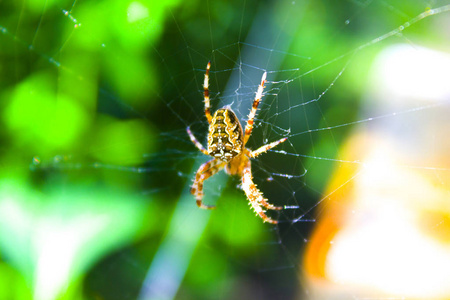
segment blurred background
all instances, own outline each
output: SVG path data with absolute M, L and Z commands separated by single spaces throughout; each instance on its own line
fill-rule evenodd
M 0 96 L 1 100 L 0 213 L 0 299 L 448 299 L 450 295 L 450 107 L 450 1 L 180 1 L 176 0 L 144 1 L 29 0 L 25 1 L 0 1 Z M 205 203 L 218 205 L 215 211 L 199 210 L 189 190 L 198 167 L 208 160 L 191 142 L 185 130 L 188 126 L 204 145 L 208 128 L 203 111 L 203 77 L 208 60 L 211 64 L 210 84 L 212 111 L 229 104 L 244 124 L 263 72 L 268 71 L 265 93 L 248 146 L 251 150 L 286 136 L 289 140 L 251 162 L 254 180 L 271 204 L 286 206 L 281 212 L 267 212 L 278 224 L 266 224 L 251 211 L 238 179 L 219 173 L 205 183 Z

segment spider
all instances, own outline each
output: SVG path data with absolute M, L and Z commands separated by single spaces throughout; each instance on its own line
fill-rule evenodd
M 267 201 L 252 179 L 251 164 L 250 158 L 254 158 L 285 141 L 287 137 L 263 146 L 254 151 L 247 148 L 245 146 L 252 132 L 254 120 L 258 106 L 262 96 L 267 73 L 263 74 L 252 105 L 245 128 L 245 134 L 243 134 L 242 127 L 236 115 L 228 105 L 218 110 L 211 117 L 209 91 L 209 78 L 210 62 L 208 62 L 204 78 L 204 100 L 205 106 L 204 110 L 206 118 L 209 124 L 208 145 L 207 149 L 199 142 L 187 126 L 187 132 L 192 142 L 200 151 L 206 155 L 211 155 L 213 159 L 201 165 L 196 173 L 194 182 L 191 189 L 191 193 L 195 196 L 198 207 L 205 209 L 213 209 L 216 207 L 211 205 L 206 205 L 202 203 L 203 194 L 203 185 L 204 181 L 224 168 L 226 173 L 230 175 L 237 175 L 241 177 L 242 187 L 250 204 L 257 214 L 262 218 L 263 222 L 268 222 L 274 224 L 279 223 L 267 216 L 263 208 L 274 210 L 281 210 L 283 207 L 274 206 Z

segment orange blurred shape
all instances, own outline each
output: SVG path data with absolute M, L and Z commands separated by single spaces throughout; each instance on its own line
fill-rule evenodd
M 435 88 L 427 99 L 425 93 L 417 100 L 417 86 L 425 76 L 429 85 L 441 81 L 442 77 L 450 79 L 450 56 L 425 49 L 415 49 L 409 46 L 396 46 L 380 54 L 371 81 L 375 86 L 367 92 L 371 116 L 384 115 L 388 112 L 398 112 L 374 122 L 367 122 L 367 126 L 352 135 L 339 151 L 339 160 L 349 161 L 338 165 L 325 192 L 317 223 L 302 259 L 305 283 L 312 299 L 349 299 L 354 298 L 387 299 L 450 299 L 450 132 L 449 85 L 442 87 L 440 97 Z M 418 68 L 416 62 L 422 59 L 421 54 L 426 58 L 425 70 L 417 70 L 415 77 L 408 74 L 409 82 L 395 83 L 403 79 L 400 72 L 410 73 L 408 65 Z M 412 109 L 419 108 L 409 113 L 401 113 Z M 432 76 L 440 77 L 433 82 Z M 406 65 L 399 64 L 402 59 Z M 390 72 L 396 77 L 389 77 Z M 413 90 L 415 95 L 408 95 Z

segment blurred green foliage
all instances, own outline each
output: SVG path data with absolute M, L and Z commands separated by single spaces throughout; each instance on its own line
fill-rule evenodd
M 8 97 L 8 106 L 5 108 L 3 118 L 5 124 L 15 138 L 13 140 L 15 148 L 27 149 L 30 154 L 35 153 L 52 154 L 56 151 L 67 150 L 73 149 L 74 145 L 86 129 L 88 120 L 85 112 L 75 100 L 60 95 L 57 100 L 54 88 L 55 79 L 47 73 L 41 72 L 36 72 L 17 85 Z
M 81 297 L 79 281 L 93 264 L 106 254 L 133 241 L 158 221 L 157 210 L 132 193 L 136 183 L 120 172 L 104 172 L 106 166 L 138 166 L 146 161 L 144 154 L 155 150 L 154 131 L 149 122 L 141 118 L 123 118 L 116 112 L 109 114 L 102 113 L 98 108 L 99 82 L 112 86 L 120 99 L 137 109 L 150 106 L 158 85 L 158 78 L 148 54 L 149 46 L 161 36 L 168 8 L 176 5 L 178 1 L 143 1 L 139 2 L 105 1 L 67 3 L 63 1 L 31 1 L 24 5 L 18 2 L 2 3 L 0 25 L 3 29 L 0 39 L 2 89 L 1 93 L 3 129 L 1 135 L 4 142 L 0 194 L 0 254 L 5 262 L 0 269 L 1 284 L 0 299 L 69 299 Z M 98 172 L 89 170 L 89 164 L 96 168 L 101 165 Z M 75 172 L 77 165 L 81 165 L 81 172 Z
M 27 183 L 12 178 L 3 181 L 0 187 L 0 248 L 11 266 L 19 270 L 25 279 L 27 290 L 33 289 L 33 299 L 56 299 L 63 289 L 68 288 L 68 284 L 83 275 L 89 267 L 101 257 L 112 250 L 129 243 L 140 230 L 140 225 L 143 221 L 146 213 L 144 202 L 127 194 L 115 193 L 84 187 L 75 187 L 65 188 L 53 186 L 52 191 L 44 193 L 31 189 Z M 19 281 L 13 285 L 22 284 L 23 280 L 20 276 L 15 276 Z M 11 272 L 9 268 L 4 268 L 6 273 L 0 276 L 6 276 Z M 123 197 L 128 198 L 127 202 L 123 201 Z M 31 298 L 22 296 L 18 299 Z M 66 295 L 63 299 L 71 299 Z M 10 291 L 14 293 L 19 291 Z

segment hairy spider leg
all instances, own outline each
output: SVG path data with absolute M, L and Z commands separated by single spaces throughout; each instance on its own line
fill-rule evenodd
M 259 190 L 256 186 L 252 179 L 251 166 L 249 163 L 243 171 L 242 182 L 242 187 L 252 207 L 258 215 L 262 218 L 263 222 L 268 222 L 273 224 L 277 224 L 278 222 L 272 219 L 265 214 L 261 206 L 262 205 L 267 208 L 274 210 L 279 210 L 283 207 L 277 207 L 272 205 L 268 203 Z
M 251 134 L 253 128 L 254 118 L 255 117 L 258 106 L 262 97 L 264 86 L 266 80 L 267 72 L 264 72 L 263 76 L 262 74 L 261 82 L 256 93 L 255 98 L 253 102 L 252 107 L 248 116 L 248 120 L 246 124 L 244 138 L 244 147 L 247 142 Z
M 202 199 L 204 195 L 203 190 L 203 182 L 207 179 L 215 174 L 222 169 L 223 169 L 227 162 L 223 162 L 217 159 L 213 159 L 201 165 L 196 174 L 195 180 L 191 189 L 191 194 L 195 196 L 197 205 L 199 208 L 208 209 L 213 209 L 217 207 L 210 205 L 206 205 L 202 203 Z
M 204 91 L 204 95 L 205 109 L 204 108 L 206 118 L 207 118 L 209 124 L 211 124 L 212 119 L 211 112 L 210 104 L 209 91 L 209 73 L 211 64 L 209 61 L 206 68 L 206 71 L 204 77 L 204 82 L 203 87 Z
M 186 129 L 189 136 L 192 142 L 200 151 L 206 155 L 208 155 L 208 153 L 207 151 L 200 142 L 199 142 L 191 131 L 189 127 L 186 128 Z
M 249 156 L 250 158 L 254 158 L 260 155 L 261 154 L 266 152 L 272 148 L 282 143 L 288 139 L 286 137 L 279 140 L 266 145 L 262 146 L 256 150 L 250 152 Z
M 266 198 L 262 197 L 263 194 L 256 188 L 256 184 L 252 183 L 254 182 L 252 180 L 251 182 L 255 188 L 259 193 L 261 197 L 258 197 L 258 203 L 259 203 L 265 207 L 265 208 L 273 210 L 281 210 L 284 208 L 280 206 L 275 206 L 269 203 Z M 248 173 L 249 171 L 251 178 L 250 177 L 251 181 L 253 177 L 252 176 L 251 170 L 252 169 L 248 168 Z

